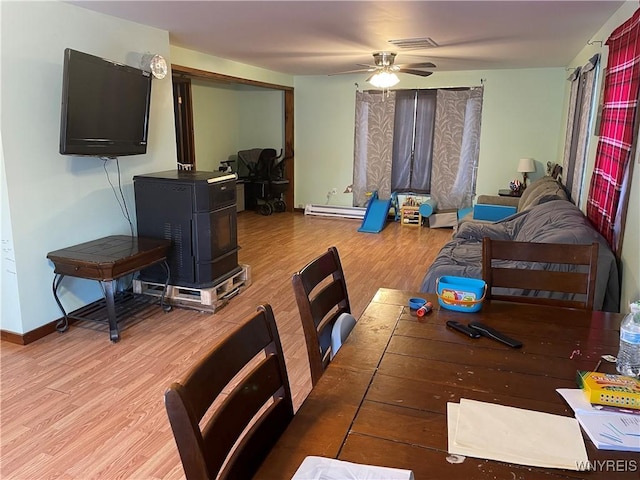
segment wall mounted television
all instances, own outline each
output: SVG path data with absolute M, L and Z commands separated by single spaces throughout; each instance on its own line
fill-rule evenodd
M 60 153 L 66 155 L 109 157 L 142 154 L 146 153 L 151 89 L 151 73 L 139 69 L 68 48 L 64 52 L 63 84 L 60 131 Z

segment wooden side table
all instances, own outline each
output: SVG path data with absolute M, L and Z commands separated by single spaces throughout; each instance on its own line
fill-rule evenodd
M 523 190 L 515 191 L 513 191 L 509 189 L 501 189 L 499 190 L 498 191 L 498 195 L 501 196 L 517 197 L 518 198 L 522 196 Z
M 60 332 L 67 331 L 69 318 L 105 322 L 87 314 L 80 309 L 79 314 L 67 314 L 57 294 L 58 287 L 65 276 L 94 280 L 101 282 L 104 292 L 106 309 L 111 341 L 116 343 L 120 338 L 115 297 L 115 284 L 117 279 L 155 264 L 162 262 L 169 278 L 169 269 L 166 258 L 171 245 L 170 240 L 117 235 L 106 237 L 48 253 L 46 257 L 54 263 L 53 295 L 63 315 L 63 319 L 58 322 L 56 329 Z

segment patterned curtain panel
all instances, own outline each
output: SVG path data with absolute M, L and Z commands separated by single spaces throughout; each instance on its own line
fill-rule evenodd
M 376 93 L 356 92 L 356 107 L 353 188 L 353 206 L 364 206 L 368 198 L 366 194 L 377 190 L 379 198 L 388 199 L 391 195 L 391 175 L 395 108 L 395 92 L 391 91 L 387 93 Z
M 609 54 L 605 77 L 604 94 L 604 101 L 596 159 L 587 202 L 587 216 L 602 235 L 606 238 L 614 253 L 618 256 L 621 249 L 622 238 L 620 234 L 628 200 L 628 189 L 621 195 L 622 185 L 628 182 L 627 176 L 631 174 L 630 162 L 634 139 L 637 135 L 636 118 L 640 80 L 640 8 L 632 17 L 613 32 L 606 43 L 609 48 Z
M 478 164 L 483 90 L 483 86 L 469 90 L 437 90 L 436 117 L 434 132 L 431 189 L 431 196 L 437 203 L 439 209 L 454 208 L 458 209 L 472 206 L 472 201 L 475 194 L 476 173 Z
M 563 163 L 564 183 L 571 195 L 571 199 L 575 204 L 579 205 L 584 175 L 584 169 L 587 152 L 593 99 L 595 91 L 594 87 L 600 55 L 596 53 L 584 67 L 576 69 L 568 79 L 572 82 L 568 121 Z

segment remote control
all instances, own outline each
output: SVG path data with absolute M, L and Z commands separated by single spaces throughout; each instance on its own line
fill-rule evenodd
M 463 324 L 452 320 L 446 322 L 447 327 L 449 327 L 472 338 L 478 338 L 482 335 L 479 332 Z

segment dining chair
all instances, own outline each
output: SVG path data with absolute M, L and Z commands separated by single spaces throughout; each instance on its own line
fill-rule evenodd
M 299 271 L 293 274 L 292 281 L 293 288 L 300 316 L 306 343 L 310 366 L 312 385 L 317 383 L 333 356 L 331 345 L 332 332 L 337 321 L 343 314 L 351 314 L 347 288 L 337 248 L 332 245 L 327 251 L 310 262 Z M 340 337 L 340 345 L 355 323 L 347 318 L 343 326 L 342 320 L 338 324 L 336 335 Z
M 202 479 L 228 479 L 251 478 L 293 417 L 292 399 L 281 344 L 272 310 L 269 304 L 259 305 L 256 313 L 221 342 L 215 346 L 186 373 L 184 379 L 170 385 L 164 396 L 166 409 L 187 480 Z
M 598 257 L 598 243 L 586 244 L 573 244 L 541 243 L 494 240 L 484 236 L 483 243 L 482 276 L 487 285 L 486 298 L 490 299 L 585 309 L 589 310 L 593 309 Z M 544 296 L 527 296 L 528 291 L 553 292 L 551 298 Z M 492 291 L 497 288 L 502 288 L 497 294 Z M 517 289 L 512 294 L 509 289 Z

